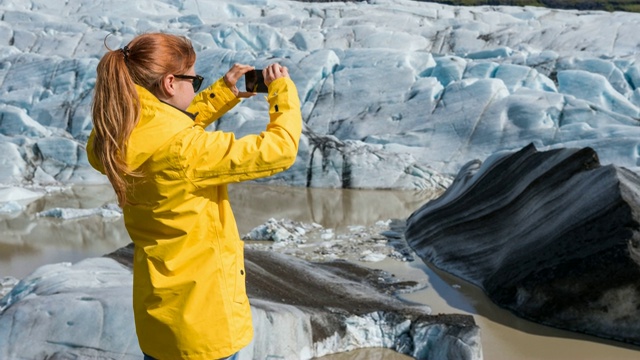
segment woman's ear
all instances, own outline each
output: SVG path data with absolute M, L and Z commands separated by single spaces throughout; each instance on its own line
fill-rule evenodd
M 175 85 L 176 83 L 176 79 L 173 75 L 169 74 L 164 77 L 162 81 L 162 90 L 167 97 L 171 97 L 175 95 L 176 91 Z

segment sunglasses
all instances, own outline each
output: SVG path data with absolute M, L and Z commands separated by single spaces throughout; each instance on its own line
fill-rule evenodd
M 200 89 L 204 79 L 204 77 L 197 75 L 193 76 L 189 75 L 174 75 L 176 74 L 172 75 L 177 78 L 183 79 L 187 79 L 192 80 L 192 85 L 195 93 L 196 92 Z

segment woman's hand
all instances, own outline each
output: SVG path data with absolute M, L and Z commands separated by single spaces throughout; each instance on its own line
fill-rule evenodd
M 246 73 L 254 69 L 254 67 L 249 65 L 239 64 L 235 63 L 231 68 L 223 77 L 224 81 L 231 91 L 239 98 L 248 98 L 257 94 L 252 92 L 239 91 L 236 85 L 239 79 Z
M 267 66 L 263 71 L 264 81 L 267 86 L 274 80 L 280 78 L 285 77 L 289 77 L 288 69 L 284 66 L 275 63 Z

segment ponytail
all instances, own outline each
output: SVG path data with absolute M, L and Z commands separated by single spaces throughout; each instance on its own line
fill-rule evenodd
M 141 105 L 135 84 L 144 87 L 156 96 L 163 95 L 162 80 L 165 75 L 182 73 L 194 65 L 196 56 L 190 41 L 184 37 L 160 33 L 151 33 L 138 36 L 122 49 L 108 51 L 100 61 L 97 67 L 97 74 L 92 109 L 93 122 L 95 134 L 93 152 L 103 166 L 105 172 L 116 193 L 120 207 L 127 204 L 127 177 L 141 178 L 144 174 L 138 169 L 129 169 L 126 160 L 128 141 L 139 120 Z
M 92 112 L 95 137 L 93 150 L 97 158 L 102 164 L 107 177 L 115 190 L 120 206 L 124 206 L 127 202 L 125 174 L 139 178 L 140 174 L 130 171 L 126 162 L 126 146 L 129 138 L 139 119 L 140 107 L 139 98 L 133 81 L 128 71 L 125 61 L 125 51 L 119 50 L 107 52 L 98 64 Z

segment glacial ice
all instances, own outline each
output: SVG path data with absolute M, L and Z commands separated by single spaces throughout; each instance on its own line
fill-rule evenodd
M 640 15 L 629 13 L 584 12 L 525 7 L 457 7 L 403 0 L 379 0 L 362 3 L 307 3 L 276 0 L 250 1 L 187 1 L 178 3 L 149 0 L 116 6 L 84 0 L 53 2 L 38 0 L 29 2 L 5 1 L 0 4 L 3 19 L 0 23 L 0 113 L 0 146 L 9 155 L 0 164 L 0 183 L 8 185 L 105 182 L 105 178 L 91 169 L 81 153 L 91 127 L 90 105 L 97 61 L 104 52 L 103 41 L 108 33 L 107 45 L 117 50 L 139 32 L 164 31 L 185 35 L 192 39 L 199 56 L 195 69 L 212 82 L 237 61 L 261 67 L 276 60 L 288 66 L 300 92 L 305 127 L 299 161 L 288 171 L 267 181 L 295 186 L 422 189 L 447 188 L 451 176 L 468 160 L 484 158 L 497 151 L 518 149 L 533 141 L 540 149 L 565 146 L 592 146 L 604 162 L 636 169 L 638 161 L 638 133 L 640 68 L 637 59 L 638 40 L 632 35 Z M 236 132 L 239 136 L 261 130 L 266 125 L 266 104 L 256 97 L 244 102 L 211 128 Z

